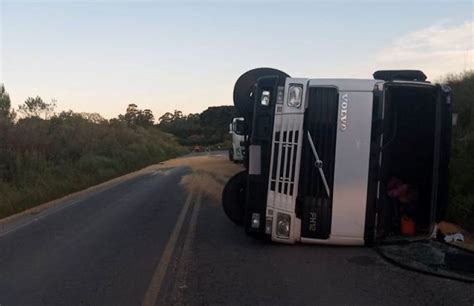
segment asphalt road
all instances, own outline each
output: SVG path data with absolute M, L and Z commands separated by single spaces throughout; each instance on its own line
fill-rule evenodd
M 337 247 L 298 245 L 291 246 L 263 243 L 246 236 L 241 228 L 234 226 L 225 216 L 218 201 L 199 189 L 187 190 L 179 182 L 194 170 L 187 166 L 177 166 L 170 169 L 146 172 L 117 184 L 91 192 L 34 215 L 28 214 L 0 228 L 0 305 L 167 305 L 171 304 L 208 305 L 221 304 L 242 305 L 339 305 L 343 304 L 410 305 L 474 305 L 474 285 L 425 275 L 401 269 L 386 262 L 370 247 Z

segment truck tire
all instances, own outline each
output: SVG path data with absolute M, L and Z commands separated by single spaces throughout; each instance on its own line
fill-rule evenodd
M 228 154 L 229 158 L 230 161 L 234 161 L 233 154 L 233 149 L 229 149 L 229 150 Z
M 253 113 L 254 105 L 254 95 L 255 85 L 260 77 L 266 76 L 270 76 L 289 77 L 289 75 L 279 70 L 271 68 L 256 68 L 248 71 L 239 77 L 235 84 L 233 94 L 234 105 L 238 114 L 241 116 L 248 116 Z
M 247 176 L 248 175 L 246 171 L 241 171 L 232 177 L 227 183 L 224 188 L 222 198 L 222 203 L 224 211 L 228 218 L 237 225 L 243 225 L 244 219 L 245 198 L 246 194 Z

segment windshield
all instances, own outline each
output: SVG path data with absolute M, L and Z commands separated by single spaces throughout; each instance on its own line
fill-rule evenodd
M 233 129 L 236 134 L 240 135 L 244 135 L 245 129 L 245 125 L 244 120 L 236 120 L 234 123 Z

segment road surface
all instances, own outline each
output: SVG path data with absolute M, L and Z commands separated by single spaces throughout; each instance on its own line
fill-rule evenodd
M 205 305 L 334 305 L 348 304 L 361 305 L 373 304 L 396 305 L 474 305 L 474 285 L 425 275 L 404 270 L 385 262 L 373 249 L 364 247 L 337 247 L 298 245 L 292 246 L 263 243 L 246 236 L 241 228 L 233 225 L 223 214 L 218 197 L 227 176 L 239 170 L 239 166 L 233 165 L 222 155 L 193 157 L 175 161 L 149 169 L 115 183 L 63 200 L 58 204 L 38 212 L 25 214 L 0 226 L 0 302 L 1 306 L 14 305 Z

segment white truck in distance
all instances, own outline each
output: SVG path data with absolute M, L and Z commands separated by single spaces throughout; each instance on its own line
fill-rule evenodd
M 231 134 L 231 138 L 232 146 L 229 150 L 229 160 L 236 162 L 243 162 L 245 153 L 244 142 L 245 138 L 244 133 L 244 118 L 238 117 L 239 118 L 234 118 L 232 122 L 229 126 L 229 134 Z

